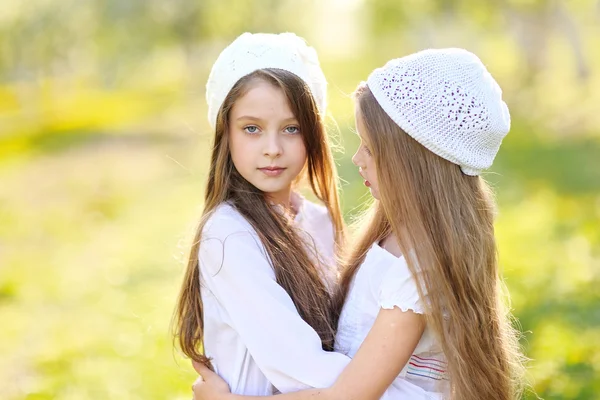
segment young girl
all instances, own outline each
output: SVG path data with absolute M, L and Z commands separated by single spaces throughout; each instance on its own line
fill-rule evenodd
M 334 335 L 330 299 L 335 247 L 341 243 L 344 231 L 336 185 L 336 171 L 322 119 L 326 109 L 326 82 L 315 51 L 294 34 L 256 34 L 244 33 L 220 54 L 212 69 L 207 85 L 208 114 L 215 136 L 202 216 L 191 252 L 175 315 L 175 330 L 182 351 L 192 359 L 213 367 L 227 382 L 234 393 L 260 395 L 272 394 L 275 390 L 289 391 L 331 385 L 350 360 L 347 356 L 332 352 Z M 314 194 L 325 206 L 311 203 L 293 191 L 305 178 Z
M 361 234 L 347 258 L 334 304 L 334 311 L 339 317 L 335 348 L 354 358 L 331 387 L 281 395 L 277 399 L 389 399 L 444 398 L 468 400 L 517 398 L 520 361 L 517 338 L 503 305 L 493 228 L 494 207 L 490 191 L 479 174 L 490 166 L 510 125 L 510 117 L 499 87 L 476 56 L 460 48 L 424 51 L 388 62 L 384 67 L 375 70 L 356 92 L 356 126 L 362 144 L 352 159 L 375 199 L 366 219 L 360 222 Z M 201 376 L 194 385 L 195 398 L 207 400 L 234 399 L 218 376 L 199 365 L 195 365 Z M 407 382 L 426 391 L 428 397 L 405 396 L 392 390 Z

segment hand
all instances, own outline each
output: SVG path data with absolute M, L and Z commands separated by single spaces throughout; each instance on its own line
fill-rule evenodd
M 218 400 L 225 399 L 231 393 L 227 383 L 218 375 L 202 364 L 192 361 L 193 366 L 200 376 L 193 384 L 192 388 L 194 395 L 193 400 Z

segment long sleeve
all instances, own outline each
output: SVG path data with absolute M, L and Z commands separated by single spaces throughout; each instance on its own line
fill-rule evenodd
M 202 285 L 211 292 L 228 315 L 231 324 L 266 378 L 279 390 L 284 393 L 313 387 L 327 387 L 333 384 L 350 359 L 342 354 L 323 351 L 319 336 L 300 316 L 287 292 L 276 282 L 273 269 L 261 243 L 249 224 L 231 216 L 222 214 L 208 222 L 203 232 L 199 255 Z

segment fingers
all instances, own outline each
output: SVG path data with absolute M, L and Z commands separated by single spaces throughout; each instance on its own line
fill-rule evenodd
M 192 364 L 197 373 L 206 379 L 211 377 L 216 374 L 208 368 L 208 367 L 201 363 L 192 360 Z
M 194 390 L 196 386 L 200 385 L 204 383 L 204 378 L 203 380 L 202 376 L 199 376 L 194 382 L 192 385 L 192 390 Z
M 202 364 L 200 363 L 193 360 L 192 359 L 192 363 L 193 367 L 199 375 L 202 375 L 203 371 L 202 372 L 202 368 L 207 368 Z

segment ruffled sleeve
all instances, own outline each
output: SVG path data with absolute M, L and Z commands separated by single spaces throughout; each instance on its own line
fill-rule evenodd
M 423 302 L 418 293 L 417 284 L 404 259 L 400 259 L 399 261 L 390 266 L 382 278 L 379 295 L 379 304 L 381 308 L 390 309 L 397 307 L 405 312 L 409 310 L 419 314 L 425 314 L 425 308 Z

